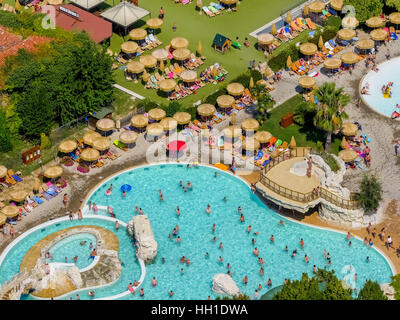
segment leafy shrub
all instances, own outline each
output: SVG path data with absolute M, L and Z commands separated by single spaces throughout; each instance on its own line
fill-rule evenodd
M 254 82 L 255 83 L 263 78 L 261 72 L 257 70 L 250 70 L 250 77 L 252 77 Z
M 227 296 L 223 296 L 222 298 L 218 296 L 216 299 L 217 300 L 250 300 L 250 297 L 248 295 L 240 293 L 241 294 L 231 297 Z
M 217 101 L 218 96 L 223 95 L 227 93 L 225 87 L 223 87 L 217 90 L 217 91 L 210 95 L 205 98 L 204 103 L 206 103 L 214 105 L 216 104 L 216 99 Z
M 173 101 L 171 101 L 167 106 L 163 106 L 161 107 L 165 110 L 167 118 L 168 117 L 172 117 L 176 112 L 181 111 L 182 107 L 182 106 L 179 102 Z
M 234 79 L 229 82 L 231 83 L 236 82 L 240 83 L 246 88 L 248 88 L 250 83 L 250 75 L 247 73 L 243 73 Z M 254 78 L 253 80 L 255 80 Z
M 395 295 L 394 296 L 395 300 L 400 300 L 400 274 L 396 274 L 396 275 L 391 277 L 392 283 L 391 281 L 391 286 L 393 287 L 395 291 Z
M 290 55 L 293 62 L 299 59 L 300 57 L 299 49 L 297 48 L 295 44 L 292 44 L 287 46 L 286 50 L 281 51 L 280 53 L 270 59 L 268 63 L 270 68 L 275 72 L 281 69 L 282 69 L 286 68 L 286 64 L 288 56 Z
M 51 147 L 51 142 L 48 136 L 45 135 L 47 134 L 41 133 L 41 140 L 40 149 L 42 150 L 47 149 Z
M 1 110 L 0 111 L 0 152 L 7 152 L 12 150 L 12 146 L 10 133 L 7 127 L 6 126 L 6 117 L 5 113 Z
M 358 295 L 357 300 L 388 300 L 388 299 L 384 294 L 380 287 L 380 285 L 375 281 L 368 280 L 360 291 Z
M 320 156 L 330 168 L 333 172 L 337 172 L 340 168 L 335 158 L 329 153 L 323 151 L 324 149 L 323 144 L 321 141 L 317 141 L 317 148 L 318 150 L 316 154 Z
M 150 100 L 149 98 L 145 98 L 145 99 L 140 101 L 137 106 L 139 108 L 143 108 L 143 106 L 146 112 L 154 108 L 158 108 L 159 106 L 158 104 Z
M 379 206 L 379 204 L 382 199 L 382 187 L 379 181 L 374 175 L 370 176 L 365 174 L 361 182 L 360 187 L 360 191 L 357 197 L 357 199 L 360 203 L 366 213 L 376 210 Z
M 342 23 L 342 19 L 338 16 L 332 16 L 328 18 L 325 24 L 326 27 L 332 27 L 338 30 L 341 28 Z

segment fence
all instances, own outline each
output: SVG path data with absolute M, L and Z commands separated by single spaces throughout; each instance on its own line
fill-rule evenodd
M 145 108 L 143 107 L 140 108 L 137 108 L 137 109 L 131 112 L 120 119 L 119 118 L 121 127 L 125 126 L 130 124 L 131 117 L 137 114 L 144 114 L 145 112 Z
M 351 210 L 359 209 L 361 207 L 359 203 L 356 199 L 357 193 L 350 193 L 350 199 L 345 199 L 322 187 L 316 192 L 303 193 L 284 187 L 273 181 L 266 176 L 266 173 L 275 166 L 282 162 L 294 157 L 303 157 L 310 153 L 311 148 L 294 148 L 296 149 L 289 150 L 274 158 L 265 168 L 261 176 L 261 183 L 274 192 L 288 199 L 306 204 L 314 200 L 321 198 L 339 207 Z

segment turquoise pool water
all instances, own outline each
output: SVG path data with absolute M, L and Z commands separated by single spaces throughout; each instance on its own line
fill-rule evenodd
M 52 259 L 47 259 L 48 263 L 49 262 L 75 263 L 73 259 L 76 255 L 78 258 L 75 264 L 80 270 L 90 265 L 93 261 L 92 259 L 88 259 L 91 251 L 90 244 L 92 244 L 93 248 L 96 247 L 96 238 L 93 234 L 87 233 L 79 233 L 66 238 L 58 242 L 48 250 L 52 255 Z M 67 261 L 64 260 L 67 258 Z
M 146 266 L 146 276 L 143 286 L 145 293 L 144 299 L 205 299 L 209 296 L 216 298 L 211 289 L 213 276 L 217 273 L 227 273 L 227 263 L 230 263 L 232 276 L 242 292 L 252 296 L 259 283 L 263 285 L 260 295 L 268 291 L 266 283 L 270 277 L 274 286 L 281 285 L 285 278 L 299 279 L 304 271 L 312 276 L 312 265 L 334 269 L 339 278 L 347 278 L 350 274 L 347 268 L 350 264 L 358 276 L 356 285 L 359 290 L 367 278 L 381 283 L 390 281 L 391 270 L 386 260 L 375 249 L 364 246 L 361 240 L 353 239 L 350 248 L 344 234 L 310 227 L 283 218 L 267 207 L 257 196 L 253 194 L 244 182 L 222 171 L 218 171 L 218 176 L 214 177 L 215 169 L 208 167 L 200 167 L 187 169 L 185 165 L 174 164 L 138 168 L 121 174 L 107 181 L 92 194 L 89 200 L 103 206 L 112 205 L 119 220 L 129 222 L 135 214 L 135 206 L 141 207 L 149 217 L 158 246 L 158 254 L 155 263 Z M 99 225 L 115 232 L 114 223 L 90 218 L 86 218 L 80 221 L 67 221 L 58 226 L 53 225 L 42 232 L 38 231 L 30 235 L 11 250 L 0 268 L 0 284 L 13 276 L 18 268 L 24 254 L 31 246 L 46 235 L 71 225 L 86 224 Z M 116 233 L 120 242 L 119 258 L 124 262 L 121 278 L 115 283 L 103 288 L 95 289 L 96 298 L 111 296 L 125 291 L 129 282 L 140 279 L 140 268 L 125 228 L 121 228 Z M 260 265 L 253 253 L 252 238 L 256 239 L 256 246 L 265 262 L 263 276 L 259 275 Z M 179 234 L 182 240 L 180 244 L 168 237 L 176 225 L 179 225 Z M 184 192 L 179 185 L 180 180 L 185 184 L 189 180 L 193 185 L 193 191 Z M 133 186 L 124 199 L 119 189 L 125 183 Z M 179 264 L 179 260 L 183 255 L 191 259 L 192 264 L 188 266 Z M 328 266 L 323 254 L 324 248 L 332 256 L 332 266 Z M 242 224 L 239 219 L 238 206 L 241 206 L 246 220 Z M 112 196 L 105 196 L 105 191 L 112 182 L 113 190 Z M 123 297 L 122 299 L 143 299 L 137 294 Z M 86 289 L 80 293 L 81 299 L 89 299 Z M 164 201 L 160 202 L 158 192 L 159 188 L 164 193 Z M 151 281 L 154 275 L 158 281 L 157 287 L 152 287 Z M 309 265 L 303 261 L 305 253 L 311 258 Z M 205 211 L 207 204 L 211 205 L 212 211 L 209 216 Z M 176 206 L 180 207 L 181 214 L 178 218 L 174 211 Z M 296 258 L 291 258 L 290 254 L 296 248 L 298 253 Z M 241 281 L 246 274 L 249 280 L 247 286 Z M 302 237 L 305 243 L 303 250 L 298 243 Z M 168 290 L 173 290 L 175 294 L 172 298 L 168 296 Z M 246 230 L 248 225 L 252 225 L 252 231 L 249 235 Z M 276 239 L 273 244 L 269 240 L 272 233 Z M 279 220 L 285 220 L 285 226 L 279 226 Z M 108 215 L 105 211 L 99 210 L 98 215 Z M 218 262 L 219 255 L 223 257 L 223 264 Z M 223 242 L 223 250 L 218 248 L 219 242 Z M 284 251 L 284 245 L 288 245 L 289 253 Z M 215 222 L 216 230 L 212 233 L 212 226 Z M 370 263 L 366 262 L 366 256 L 370 256 Z M 212 241 L 213 236 L 217 236 L 217 242 Z M 166 263 L 161 263 L 164 256 Z M 207 251 L 210 257 L 204 256 Z M 227 202 L 222 201 L 227 196 Z M 183 267 L 184 274 L 180 274 Z M 259 232 L 258 236 L 252 233 Z
M 396 108 L 396 104 L 400 104 L 400 71 L 400 58 L 396 58 L 378 65 L 379 72 L 371 71 L 363 78 L 362 87 L 369 84 L 369 93 L 362 96 L 363 98 L 370 106 L 386 116 L 390 117 L 394 111 L 400 112 L 400 108 Z M 385 98 L 381 90 L 382 86 L 388 84 L 389 82 L 393 82 L 393 86 L 391 88 L 391 98 Z

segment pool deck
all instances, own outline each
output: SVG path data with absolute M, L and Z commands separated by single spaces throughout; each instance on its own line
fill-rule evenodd
M 34 268 L 41 254 L 42 249 L 51 243 L 55 238 L 68 231 L 84 230 L 88 228 L 94 229 L 100 233 L 103 248 L 109 250 L 118 251 L 119 245 L 118 239 L 114 233 L 104 228 L 91 225 L 84 225 L 80 226 L 76 226 L 60 230 L 49 235 L 37 242 L 25 255 L 20 265 L 20 273 L 25 269 L 29 272 Z M 40 298 L 48 298 L 60 296 L 78 289 L 68 279 L 64 279 L 62 283 L 58 282 L 56 289 L 48 288 L 31 294 Z M 101 255 L 98 263 L 101 263 L 102 258 Z M 86 271 L 80 274 L 84 275 Z

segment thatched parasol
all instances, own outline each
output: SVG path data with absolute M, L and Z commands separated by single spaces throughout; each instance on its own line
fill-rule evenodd
M 80 158 L 85 161 L 93 161 L 98 160 L 98 159 L 100 156 L 100 154 L 98 150 L 91 148 L 85 148 L 81 153 Z
M 158 49 L 152 52 L 152 56 L 158 60 L 159 61 L 166 60 L 168 57 L 168 51 L 165 49 Z
M 173 130 L 177 127 L 178 123 L 174 118 L 170 117 L 166 117 L 160 121 L 160 123 L 163 127 L 164 131 L 169 131 Z
M 272 138 L 272 134 L 270 132 L 266 131 L 257 131 L 254 136 L 254 138 L 258 140 L 261 143 L 267 143 Z
M 176 60 L 182 61 L 188 59 L 190 56 L 190 50 L 186 48 L 180 48 L 173 51 L 173 58 Z
M 128 42 L 124 42 L 121 46 L 121 51 L 125 53 L 130 54 L 135 53 L 138 49 L 139 47 L 137 43 L 133 41 L 126 41 Z
M 272 35 L 276 35 L 277 33 L 277 29 L 275 24 L 276 23 L 272 24 L 271 29 L 270 31 Z
M 385 24 L 385 20 L 378 16 L 376 16 L 368 19 L 365 23 L 368 27 L 373 28 L 380 28 L 384 26 Z
M 325 3 L 321 1 L 314 1 L 308 5 L 308 7 L 311 12 L 318 13 L 322 12 L 325 8 Z
M 197 53 L 200 55 L 202 55 L 202 44 L 200 40 L 199 40 L 197 49 Z
M 382 41 L 386 39 L 388 37 L 388 33 L 383 29 L 381 28 L 377 28 L 379 29 L 375 29 L 370 32 L 370 37 L 371 35 L 372 40 L 378 41 Z
M 242 145 L 242 149 L 249 151 L 254 151 L 259 149 L 260 147 L 260 143 L 257 139 L 251 138 L 246 138 L 245 140 L 244 138 Z
M 399 25 L 400 23 L 400 12 L 394 12 L 389 15 L 389 21 L 394 24 Z
M 10 193 L 10 199 L 16 202 L 20 202 L 24 201 L 28 194 L 28 192 L 24 190 L 16 190 Z
M 329 6 L 333 9 L 337 11 L 341 11 L 343 6 L 343 0 L 331 0 L 329 4 Z
M 322 35 L 320 35 L 318 43 L 318 46 L 321 50 L 324 46 L 324 43 Z
M 235 83 L 231 83 L 227 86 L 227 90 L 230 95 L 237 96 L 242 95 L 245 89 L 243 85 L 241 83 L 233 82 Z
M 144 71 L 144 67 L 145 68 L 143 64 L 137 61 L 132 61 L 127 64 L 127 71 L 131 73 L 138 74 Z
M 341 130 L 344 135 L 347 136 L 355 136 L 358 132 L 358 126 L 356 124 L 352 123 L 343 123 L 342 126 Z
M 146 25 L 151 29 L 160 29 L 163 24 L 163 20 L 158 18 L 151 18 L 146 21 Z
M 134 115 L 131 119 L 131 125 L 137 128 L 141 128 L 147 126 L 148 124 L 148 119 L 145 115 L 141 114 L 136 114 L 138 115 Z
M 340 145 L 342 149 L 347 149 L 347 141 L 344 135 L 342 139 L 341 145 Z
M 357 41 L 355 44 L 356 47 L 362 50 L 365 50 L 374 48 L 375 44 L 373 40 L 371 39 L 364 39 Z
M 235 138 L 240 137 L 242 136 L 242 132 L 241 128 L 240 128 L 236 126 L 230 126 L 223 129 L 223 133 L 226 138 Z
M 355 29 L 359 24 L 359 23 L 356 17 L 349 16 L 342 18 L 342 27 L 344 28 Z
M 206 116 L 206 117 L 214 115 L 216 112 L 216 107 L 210 104 L 202 104 L 197 107 L 197 111 L 200 116 Z
M 159 82 L 159 86 L 160 90 L 165 92 L 169 92 L 173 91 L 176 87 L 176 81 L 173 79 L 164 79 L 166 80 L 162 80 Z
M 355 160 L 358 156 L 358 154 L 353 150 L 349 149 L 345 149 L 345 150 L 340 151 L 338 155 L 344 162 L 350 162 Z
M 185 82 L 194 82 L 197 78 L 197 72 L 193 70 L 184 70 L 180 75 L 181 79 Z
M 297 146 L 296 141 L 293 135 L 291 138 L 291 140 L 289 144 L 290 149 L 295 149 Z
M 343 63 L 349 64 L 353 64 L 358 62 L 359 61 L 358 56 L 357 54 L 351 51 L 350 52 L 346 52 L 341 55 L 341 59 Z
M 147 134 L 153 136 L 157 136 L 161 135 L 164 131 L 164 130 L 163 126 L 159 123 L 152 123 L 147 126 L 146 129 Z
M 123 131 L 119 136 L 119 141 L 120 141 L 125 144 L 128 144 L 136 142 L 137 138 L 138 138 L 138 134 L 136 132 L 132 131 Z
M 293 63 L 290 54 L 287 58 L 286 65 L 289 70 L 291 68 Z
M 313 43 L 304 43 L 300 45 L 300 52 L 305 55 L 311 55 L 315 54 L 318 50 L 317 46 Z
M 288 11 L 286 18 L 286 22 L 290 24 L 293 20 L 292 17 L 291 13 L 289 12 Z
M 299 78 L 298 83 L 302 88 L 311 88 L 315 86 L 316 82 L 314 78 L 309 76 L 303 76 Z
M 100 151 L 104 151 L 110 148 L 111 144 L 111 142 L 110 138 L 104 137 L 100 137 L 102 138 L 98 138 L 93 141 L 93 148 Z
M 253 88 L 254 86 L 254 81 L 253 77 L 251 77 L 249 83 L 249 88 Z M 267 65 L 266 67 L 265 74 L 268 67 Z
M 146 55 L 144 56 L 140 56 L 140 60 L 139 58 L 140 63 L 144 65 L 145 68 L 151 68 L 155 67 L 157 63 L 157 59 L 154 56 L 150 55 Z
M 44 172 L 44 176 L 51 179 L 61 176 L 63 172 L 63 168 L 59 166 L 52 166 L 47 168 L 46 168 Z
M 63 153 L 69 153 L 73 151 L 77 148 L 77 142 L 73 140 L 68 140 L 64 141 L 59 145 L 58 150 Z
M 7 205 L 9 206 L 5 206 L 1 211 L 1 213 L 5 216 L 9 218 L 12 218 L 18 215 L 19 213 L 19 208 L 17 206 L 13 205 Z
M 249 118 L 245 120 L 241 123 L 241 128 L 246 131 L 255 131 L 259 129 L 259 124 L 257 120 L 253 118 Z
M 97 138 L 101 137 L 101 136 L 98 132 L 92 131 L 88 131 L 83 137 L 83 142 L 87 145 L 92 145 L 94 140 Z
M 97 129 L 98 129 L 102 131 L 107 132 L 112 130 L 115 128 L 115 124 L 113 120 L 108 118 L 104 118 L 97 121 L 96 124 Z
M 344 40 L 350 40 L 356 37 L 356 31 L 353 29 L 341 29 L 337 32 L 337 36 L 341 39 Z
M 0 178 L 4 178 L 7 174 L 7 168 L 5 166 L 1 165 L 0 166 Z
M 308 5 L 304 6 L 303 12 L 304 16 L 308 16 L 309 15 L 309 11 L 310 11 L 308 6 L 306 6 Z
M 174 49 L 187 48 L 189 44 L 189 42 L 186 38 L 182 37 L 178 37 L 171 40 L 171 45 Z
M 226 4 L 230 5 L 234 4 L 238 2 L 238 0 L 219 0 L 222 2 Z
M 340 67 L 342 63 L 342 61 L 340 59 L 336 58 L 329 58 L 324 61 L 324 67 L 328 69 L 336 69 Z
M 3 214 L 0 213 L 0 225 L 4 225 L 7 220 L 7 217 Z
M 191 120 L 191 115 L 189 113 L 185 112 L 178 112 L 174 114 L 173 118 L 176 120 L 178 124 L 183 125 L 189 123 Z
M 259 44 L 264 45 L 268 45 L 273 43 L 274 39 L 273 35 L 268 33 L 262 33 L 257 36 L 258 42 Z
M 153 120 L 158 121 L 166 117 L 166 113 L 163 109 L 159 108 L 152 108 L 148 113 L 149 118 L 151 118 Z
M 133 40 L 140 40 L 144 39 L 147 35 L 147 31 L 145 29 L 137 28 L 136 29 L 132 29 L 129 34 L 130 38 Z
M 235 100 L 232 96 L 228 95 L 222 95 L 218 97 L 216 101 L 217 101 L 218 106 L 222 108 L 227 108 L 231 107 Z

